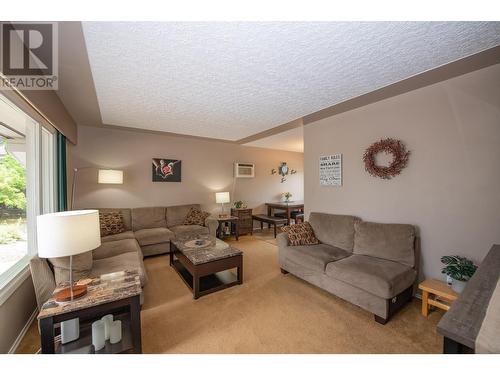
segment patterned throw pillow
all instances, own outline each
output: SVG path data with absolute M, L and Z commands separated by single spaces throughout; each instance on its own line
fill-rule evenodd
M 210 217 L 210 213 L 202 211 L 196 207 L 192 207 L 186 217 L 184 221 L 184 225 L 197 225 L 204 226 L 206 218 Z
M 122 214 L 119 212 L 111 211 L 113 212 L 99 212 L 99 216 L 101 237 L 104 237 L 110 235 L 117 234 L 121 233 L 125 231 Z
M 319 240 L 316 237 L 312 228 L 308 221 L 301 223 L 283 227 L 283 231 L 287 233 L 288 235 L 290 246 L 311 245 L 319 244 Z

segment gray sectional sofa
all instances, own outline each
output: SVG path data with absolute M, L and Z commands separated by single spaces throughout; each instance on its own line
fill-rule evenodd
M 386 224 L 365 222 L 353 216 L 318 213 L 314 212 L 310 214 L 309 221 L 320 243 L 316 245 L 302 246 L 289 246 L 287 233 L 280 233 L 277 237 L 279 252 L 279 263 L 283 274 L 290 273 L 323 289 L 341 298 L 373 313 L 377 322 L 385 324 L 396 311 L 412 298 L 414 284 L 417 278 L 418 252 L 418 242 L 414 226 L 403 224 Z
M 176 206 L 162 207 L 120 208 L 97 208 L 101 212 L 118 211 L 122 214 L 125 230 L 125 232 L 100 238 L 102 245 L 93 253 L 113 254 L 117 249 L 121 249 L 125 247 L 133 247 L 132 242 L 137 242 L 144 256 L 148 256 L 162 254 L 169 252 L 170 244 L 170 240 L 176 237 L 192 234 L 211 234 L 215 236 L 218 224 L 218 220 L 210 217 L 206 219 L 204 226 L 194 225 L 182 225 L 188 213 L 191 208 L 200 208 L 199 204 L 190 204 Z
M 215 236 L 218 224 L 217 218 L 207 218 L 204 226 L 194 225 L 182 225 L 191 207 L 201 208 L 196 204 L 165 207 L 121 208 L 99 208 L 98 211 L 118 211 L 122 213 L 125 231 L 118 234 L 101 237 L 101 246 L 90 252 L 73 257 L 73 270 L 75 279 L 86 277 L 96 277 L 102 274 L 110 273 L 128 269 L 138 269 L 142 287 L 147 284 L 147 276 L 142 257 L 167 253 L 170 249 L 170 240 L 180 236 L 195 234 L 211 234 Z M 39 307 L 50 298 L 57 284 L 69 279 L 69 258 L 42 259 L 35 256 L 31 261 L 30 265 L 37 301 Z

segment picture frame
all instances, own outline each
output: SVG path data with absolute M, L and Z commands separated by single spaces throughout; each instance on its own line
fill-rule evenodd
M 152 158 L 152 182 L 182 182 L 182 167 L 181 160 L 162 158 Z

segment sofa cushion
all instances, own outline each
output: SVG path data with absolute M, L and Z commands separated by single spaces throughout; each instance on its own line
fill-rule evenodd
M 114 256 L 129 252 L 142 252 L 136 239 L 124 239 L 113 241 L 106 242 L 102 242 L 100 247 L 92 251 L 93 258 L 94 262 L 96 260 L 103 259 Z
M 415 253 L 414 249 L 415 231 L 414 226 L 405 224 L 388 224 L 368 222 L 357 222 L 355 225 L 355 240 L 353 253 L 360 255 L 367 255 L 401 263 L 414 268 L 415 262 Z
M 352 252 L 354 241 L 354 223 L 360 220 L 354 216 L 342 215 L 338 215 L 322 213 L 312 212 L 309 217 L 309 221 L 318 240 L 323 243 L 340 248 L 347 251 Z
M 209 228 L 198 225 L 178 225 L 169 228 L 175 235 L 175 237 L 181 237 L 200 234 L 209 234 Z
M 342 249 L 324 244 L 316 244 L 318 245 L 302 246 L 290 246 L 286 247 L 285 254 L 286 259 L 305 268 L 323 273 L 327 264 L 340 260 L 350 255 L 350 253 Z
M 129 231 L 132 229 L 131 214 L 131 209 L 129 208 L 98 208 L 96 209 L 100 212 L 98 213 L 118 212 L 122 215 L 122 219 L 124 228 L 125 231 Z
M 145 245 L 141 246 L 141 250 L 144 257 L 156 255 L 169 253 L 170 251 L 170 242 L 164 242 L 164 243 L 149 245 Z
M 330 263 L 326 267 L 326 274 L 333 278 L 359 288 L 379 297 L 387 299 L 392 298 L 412 285 L 416 277 L 416 271 L 407 266 L 397 262 L 361 255 L 352 255 L 339 261 Z
M 309 245 L 314 245 L 319 244 L 319 242 L 315 235 L 313 230 L 309 222 L 302 222 L 304 223 L 296 224 L 292 225 L 283 227 L 282 229 L 288 236 L 288 241 L 290 246 Z
M 82 254 L 74 255 L 72 260 L 73 280 L 76 281 L 80 279 L 88 277 L 92 268 L 93 264 L 93 260 L 92 251 L 89 251 Z M 69 255 L 68 257 L 52 258 L 49 259 L 49 262 L 53 265 L 55 280 L 58 285 L 64 282 L 69 280 L 69 266 L 70 260 Z
M 189 204 L 187 205 L 170 206 L 166 208 L 166 215 L 167 227 L 177 226 L 183 224 L 185 219 L 191 208 L 196 208 L 200 210 L 200 204 Z
M 134 233 L 131 231 L 126 231 L 118 234 L 110 235 L 101 238 L 101 243 L 106 242 L 115 241 L 125 239 L 135 239 Z
M 94 261 L 94 264 L 91 272 L 90 277 L 97 277 L 104 274 L 122 271 L 127 270 L 132 270 L 136 269 L 139 271 L 139 275 L 142 287 L 147 283 L 147 278 L 142 259 L 142 255 L 137 251 L 135 252 L 129 252 L 118 255 L 111 257 Z
M 151 228 L 149 229 L 142 229 L 134 232 L 135 237 L 141 246 L 150 245 L 168 242 L 175 237 L 174 233 L 170 230 L 166 228 Z
M 99 212 L 100 233 L 101 237 L 103 237 L 111 235 L 115 235 L 121 233 L 125 231 L 123 221 L 122 214 L 118 211 L 114 211 L 110 212 Z
M 155 228 L 166 227 L 165 207 L 144 207 L 140 208 L 132 208 L 132 229 L 134 232 L 143 229 Z
M 196 207 L 192 207 L 189 211 L 183 223 L 185 225 L 197 225 L 204 226 L 205 222 L 205 221 L 210 215 L 210 213 L 202 211 Z

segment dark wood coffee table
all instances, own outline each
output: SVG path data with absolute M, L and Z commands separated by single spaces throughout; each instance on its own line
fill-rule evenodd
M 184 282 L 193 293 L 193 298 L 197 299 L 202 296 L 243 283 L 243 252 L 232 247 L 215 237 L 207 235 L 199 235 L 194 237 L 186 237 L 171 241 L 170 250 L 170 264 L 176 271 Z M 201 247 L 193 247 L 193 241 L 197 239 L 210 242 L 209 245 Z M 229 270 L 237 268 L 236 275 Z

